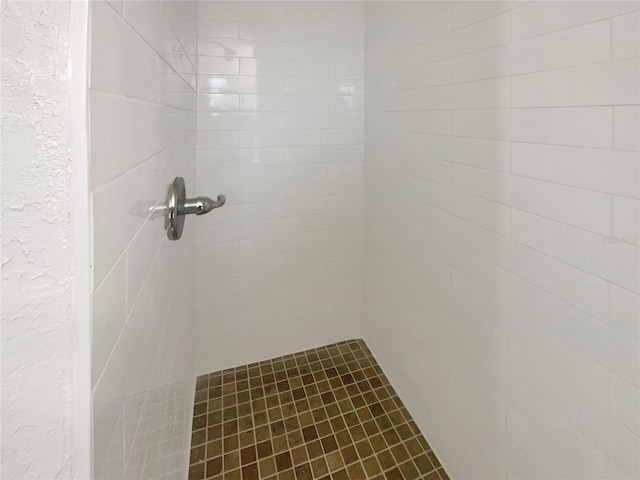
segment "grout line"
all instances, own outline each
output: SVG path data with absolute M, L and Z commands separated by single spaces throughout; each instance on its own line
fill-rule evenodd
M 89 93 L 98 93 L 105 96 L 108 96 L 123 100 L 147 104 L 159 107 L 181 111 L 192 114 L 197 113 L 196 106 L 194 100 L 194 108 L 192 109 L 185 107 L 180 107 L 172 104 L 164 103 L 148 99 L 149 98 L 135 97 L 129 96 L 125 93 L 99 89 L 94 87 L 88 89 Z M 195 92 L 163 92 L 164 95 L 180 95 L 184 97 L 193 96 L 195 100 L 196 94 Z

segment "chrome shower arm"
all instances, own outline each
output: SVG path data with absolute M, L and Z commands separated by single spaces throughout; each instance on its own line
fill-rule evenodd
M 182 177 L 176 177 L 174 181 L 170 186 L 166 204 L 163 209 L 165 214 L 165 224 L 167 231 L 167 235 L 170 240 L 177 240 L 181 237 L 184 226 L 185 216 L 189 214 L 203 215 L 216 208 L 222 207 L 226 201 L 225 195 L 219 195 L 216 201 L 204 196 L 192 198 L 187 198 L 184 180 Z
M 203 196 L 185 199 L 184 204 L 184 214 L 191 214 L 202 215 L 207 213 L 216 208 L 222 207 L 225 203 L 226 199 L 225 195 L 218 195 L 217 200 L 215 201 L 208 197 Z

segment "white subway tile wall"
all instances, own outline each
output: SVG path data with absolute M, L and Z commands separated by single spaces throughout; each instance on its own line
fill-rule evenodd
M 165 203 L 168 186 L 175 176 L 184 176 L 192 189 L 195 184 L 196 60 L 196 3 L 183 1 L 130 1 L 122 2 L 90 2 L 90 90 L 89 97 L 90 169 L 93 233 L 93 336 L 92 355 L 94 478 L 179 478 L 185 474 L 188 463 L 194 381 L 192 351 L 193 305 L 193 251 L 196 223 L 189 218 L 181 242 L 170 242 L 166 237 L 163 219 L 151 214 L 152 207 Z
M 206 2 L 198 2 L 198 66 L 196 183 L 191 188 L 200 195 L 227 194 L 226 206 L 196 220 L 195 348 L 196 372 L 202 374 L 360 336 L 362 285 L 364 154 L 364 8 L 361 2 Z
M 622 479 L 639 477 L 639 209 L 639 2 L 365 2 L 365 51 L 366 55 L 364 325 L 366 339 L 452 478 L 501 479 Z
M 637 2 L 185 2 L 128 0 L 91 3 L 90 170 L 94 234 L 93 359 L 94 477 L 145 478 L 181 476 L 186 469 L 194 373 L 205 373 L 363 335 L 453 478 L 621 479 L 639 477 L 639 182 L 639 19 Z M 227 195 L 227 206 L 203 217 L 189 218 L 182 241 L 168 242 L 162 221 L 149 210 L 164 201 L 169 181 L 184 175 L 190 195 Z

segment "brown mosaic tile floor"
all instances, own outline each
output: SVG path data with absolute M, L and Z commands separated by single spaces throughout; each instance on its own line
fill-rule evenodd
M 450 480 L 435 455 L 364 342 L 360 340 L 351 340 L 274 359 L 198 377 L 196 391 L 189 476 L 190 480 L 211 479 L 248 480 L 264 479 L 277 480 L 336 479 L 405 479 Z

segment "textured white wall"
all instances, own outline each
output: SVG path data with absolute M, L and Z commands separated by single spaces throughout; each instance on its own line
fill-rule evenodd
M 227 206 L 202 218 L 196 229 L 196 366 L 198 373 L 206 373 L 341 340 L 360 336 L 363 175 L 363 4 L 355 2 L 199 2 L 197 193 L 210 195 L 227 194 Z
M 90 173 L 94 243 L 93 274 L 93 343 L 92 376 L 93 394 L 94 478 L 180 478 L 186 475 L 194 381 L 192 349 L 193 285 L 193 243 L 196 218 L 188 218 L 182 240 L 173 243 L 166 238 L 163 218 L 150 216 L 150 208 L 166 201 L 167 188 L 176 176 L 184 176 L 191 194 L 194 187 L 196 6 L 193 2 L 128 1 L 96 2 L 90 3 Z
M 639 160 L 638 155 L 639 43 L 638 2 L 369 2 L 366 7 L 366 120 L 365 337 L 454 480 L 487 478 L 602 479 L 638 478 L 639 388 L 638 234 Z
M 2 100 L 2 292 L 1 397 L 2 401 L 1 450 L 2 478 L 69 478 L 73 476 L 72 412 L 73 362 L 72 337 L 72 260 L 73 256 L 71 214 L 72 210 L 69 125 L 70 2 L 5 2 L 1 6 Z

